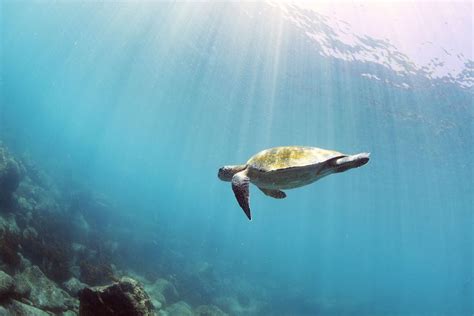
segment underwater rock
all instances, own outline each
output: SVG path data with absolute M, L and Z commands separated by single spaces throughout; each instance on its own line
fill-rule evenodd
M 22 259 L 19 253 L 20 247 L 21 235 L 14 216 L 13 214 L 3 214 L 0 218 L 0 264 L 1 268 L 11 274 L 12 274 L 22 266 Z
M 84 284 L 74 277 L 72 277 L 67 281 L 63 283 L 63 287 L 67 293 L 68 292 L 71 296 L 73 296 L 77 297 L 79 291 L 89 286 L 85 284 Z
M 24 277 L 20 274 L 18 274 L 14 276 L 14 292 L 20 297 L 29 297 L 29 296 L 31 292 L 31 287 L 29 283 L 24 281 Z
M 29 293 L 28 297 L 34 306 L 47 311 L 56 312 L 64 311 L 75 308 L 77 304 L 65 291 L 57 287 L 55 283 L 47 278 L 39 268 L 38 266 L 32 266 L 27 268 L 21 273 L 15 276 L 15 283 L 16 291 L 20 291 L 25 293 Z
M 112 246 L 114 243 L 107 239 L 103 232 L 96 231 L 92 231 L 84 243 L 84 248 L 76 247 L 77 251 L 75 253 L 77 259 L 72 262 L 79 267 L 79 275 L 78 279 L 87 284 L 92 286 L 107 285 L 114 281 L 117 281 L 118 272 L 112 262 L 117 259 Z
M 72 265 L 74 266 L 70 266 L 69 270 L 70 270 L 72 277 L 74 277 L 78 279 L 80 278 L 80 267 L 76 265 Z
M 88 261 L 83 260 L 79 265 L 80 269 L 80 280 L 86 283 L 94 286 L 98 285 L 102 285 L 108 283 L 114 279 L 114 272 L 111 265 L 107 263 L 101 262 L 95 263 Z
M 31 261 L 23 256 L 21 253 L 18 253 L 18 254 L 20 258 L 20 262 L 19 271 L 22 271 L 29 267 L 33 266 L 32 265 Z
M 153 307 L 156 311 L 160 310 L 163 306 L 163 303 L 158 300 L 154 298 L 151 298 L 151 302 L 153 306 Z
M 81 240 L 82 239 L 87 239 L 87 237 L 90 231 L 91 231 L 91 227 L 84 217 L 83 214 L 78 213 L 76 214 L 72 214 L 73 221 L 72 226 L 73 224 L 75 230 L 79 235 Z
M 14 287 L 14 280 L 11 276 L 6 273 L 2 271 L 0 271 L 0 300 L 5 298 L 9 296 L 13 291 Z
M 61 209 L 57 201 L 61 198 L 55 193 L 44 188 L 36 184 L 27 176 L 25 176 L 19 185 L 15 193 L 16 204 L 16 208 L 20 211 L 27 212 L 35 211 L 42 212 L 53 212 L 57 213 Z
M 19 211 L 24 213 L 34 211 L 36 206 L 39 193 L 40 189 L 36 186 L 26 177 L 20 184 L 16 192 L 16 207 Z
M 227 312 L 232 315 L 250 315 L 259 314 L 258 311 L 259 309 L 257 303 L 253 301 L 249 301 L 247 305 L 243 305 L 237 298 L 233 297 L 220 297 L 215 299 L 215 303 L 223 308 Z
M 175 303 L 168 307 L 163 311 L 161 311 L 157 314 L 160 316 L 194 316 L 194 314 L 191 307 L 187 303 L 183 301 L 178 301 L 180 302 Z
M 4 314 L 0 312 L 0 315 L 4 315 L 25 316 L 47 316 L 51 315 L 51 314 L 30 305 L 25 304 L 16 300 L 9 300 L 4 306 L 5 308 L 8 312 Z
M 0 147 L 0 201 L 5 202 L 9 202 L 12 194 L 17 189 L 21 179 L 20 167 L 16 160 L 13 159 L 8 152 L 4 148 Z
M 74 242 L 73 242 L 71 246 L 74 253 L 82 255 L 82 254 L 86 253 L 86 247 L 82 244 Z
M 16 200 L 18 209 L 23 212 L 30 212 L 34 210 L 34 201 L 30 199 L 26 199 L 26 198 L 22 196 L 18 196 Z
M 169 281 L 165 279 L 159 278 L 155 283 L 146 286 L 147 293 L 153 298 L 160 302 L 162 305 L 167 304 L 171 304 L 179 300 L 179 295 L 177 290 L 173 284 Z
M 8 230 L 16 234 L 17 234 L 21 231 L 20 230 L 17 224 L 15 215 L 10 213 L 8 214 L 2 214 L 0 217 L 0 231 L 4 231 Z
M 36 230 L 32 227 L 28 227 L 24 229 L 22 235 L 23 235 L 23 239 L 36 239 L 38 236 L 38 234 Z
M 82 215 L 84 221 L 89 229 L 98 229 L 102 230 L 111 225 L 111 219 L 115 218 L 116 211 L 109 200 L 104 196 L 94 192 L 88 191 L 78 191 L 71 195 L 70 199 L 69 212 L 75 216 L 78 214 Z
M 154 292 L 153 295 L 153 299 L 154 299 L 159 302 L 162 306 L 166 304 L 166 299 L 164 295 L 162 293 L 158 292 Z
M 20 266 L 20 271 L 22 271 L 27 268 L 32 266 L 32 264 L 30 260 L 26 258 L 20 253 L 18 253 L 21 261 Z
M 14 230 L 8 228 L 0 232 L 0 254 L 1 262 L 6 265 L 6 268 L 11 272 L 15 271 L 21 264 L 21 258 L 18 253 L 20 245 L 20 235 Z
M 163 294 L 154 288 L 154 282 L 155 284 L 157 278 L 152 282 L 145 277 L 142 276 L 135 273 L 135 272 L 131 270 L 126 272 L 127 275 L 133 278 L 138 281 L 142 284 L 144 288 L 146 293 L 150 296 L 151 302 L 156 312 L 157 311 L 161 309 L 162 309 L 165 304 L 166 306 L 166 299 Z
M 71 264 L 72 254 L 72 249 L 71 245 L 72 235 L 69 229 L 68 220 L 65 215 L 59 213 L 55 214 L 47 212 L 48 213 L 35 213 L 32 218 L 30 225 L 25 228 L 22 235 L 23 236 L 21 245 L 23 254 L 27 256 L 33 263 L 39 266 L 42 272 L 46 274 L 49 278 L 57 282 L 61 282 L 65 281 L 71 277 L 71 273 L 69 270 Z
M 227 316 L 229 315 L 221 310 L 221 309 L 214 305 L 201 305 L 196 308 L 194 312 L 194 316 Z
M 58 188 L 52 178 L 44 171 L 38 167 L 34 161 L 29 153 L 25 153 L 21 155 L 21 166 L 24 170 L 24 172 L 31 181 L 33 183 L 38 186 L 47 190 L 49 195 L 54 197 L 55 199 L 59 198 L 61 194 Z
M 140 284 L 136 281 L 127 277 L 123 277 L 120 281 L 107 286 L 102 286 L 90 288 L 85 288 L 79 292 L 80 306 L 79 315 L 83 316 L 104 315 L 143 316 L 154 315 L 151 301 L 148 295 Z

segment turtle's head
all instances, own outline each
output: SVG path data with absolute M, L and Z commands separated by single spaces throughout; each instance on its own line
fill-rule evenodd
M 248 166 L 244 165 L 233 165 L 231 166 L 225 166 L 220 168 L 218 172 L 218 177 L 220 180 L 230 182 L 235 174 L 243 170 Z

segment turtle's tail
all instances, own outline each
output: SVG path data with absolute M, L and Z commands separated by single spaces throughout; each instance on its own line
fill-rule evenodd
M 360 153 L 358 154 L 344 157 L 337 159 L 335 163 L 337 167 L 336 168 L 336 172 L 341 172 L 345 171 L 349 169 L 356 168 L 364 165 L 368 163 L 370 155 L 370 153 Z

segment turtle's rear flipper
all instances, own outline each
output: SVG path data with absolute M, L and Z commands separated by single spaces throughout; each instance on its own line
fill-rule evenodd
M 278 190 L 274 190 L 261 188 L 259 187 L 260 190 L 266 195 L 277 199 L 281 199 L 286 198 L 286 193 L 282 191 Z
M 369 160 L 370 154 L 368 153 L 360 153 L 360 154 L 349 156 L 342 157 L 337 159 L 333 162 L 336 167 L 335 172 L 341 172 L 345 171 L 349 169 L 356 168 L 365 165 Z
M 244 170 L 235 174 L 232 178 L 232 188 L 236 198 L 239 204 L 245 213 L 249 220 L 251 220 L 251 213 L 249 205 L 249 179 L 246 174 L 246 170 Z

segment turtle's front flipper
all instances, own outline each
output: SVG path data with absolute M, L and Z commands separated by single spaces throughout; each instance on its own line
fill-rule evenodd
M 282 191 L 278 190 L 274 190 L 261 188 L 259 187 L 260 190 L 266 195 L 277 199 L 281 199 L 286 198 L 286 193 Z
M 245 170 L 237 173 L 232 177 L 232 188 L 236 198 L 239 204 L 245 213 L 249 220 L 251 220 L 251 213 L 249 205 L 249 179 Z

